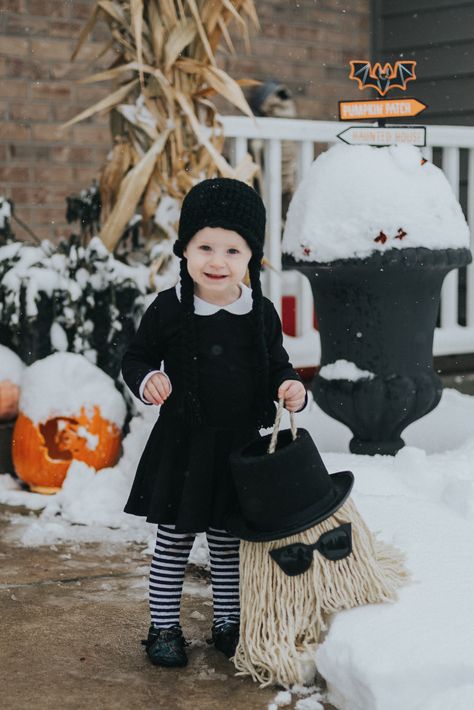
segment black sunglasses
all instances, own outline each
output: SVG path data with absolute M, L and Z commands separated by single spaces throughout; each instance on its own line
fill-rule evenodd
M 332 561 L 336 561 L 344 558 L 351 554 L 352 550 L 352 532 L 351 523 L 345 523 L 322 534 L 317 541 L 317 542 L 311 545 L 303 543 L 294 543 L 281 548 L 272 549 L 269 553 L 272 558 L 288 576 L 293 576 L 301 574 L 305 572 L 310 568 L 313 558 L 313 551 L 316 550 L 326 558 Z

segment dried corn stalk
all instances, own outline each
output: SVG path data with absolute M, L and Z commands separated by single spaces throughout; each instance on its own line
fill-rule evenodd
M 251 80 L 236 81 L 216 65 L 216 49 L 223 38 L 230 52 L 235 53 L 228 27 L 233 22 L 248 46 L 249 24 L 259 25 L 253 0 L 98 0 L 80 35 L 73 59 L 98 21 L 106 20 L 112 36 L 106 47 L 113 46 L 117 55 L 110 69 L 86 78 L 83 82 L 113 81 L 114 88 L 109 95 L 65 124 L 69 126 L 96 113 L 113 111 L 121 130 L 115 136 L 115 146 L 102 170 L 100 185 L 104 221 L 100 236 L 110 251 L 115 248 L 131 216 L 140 208 L 146 235 L 150 234 L 156 222 L 160 201 L 171 198 L 179 203 L 194 182 L 218 174 L 250 181 L 258 168 L 247 155 L 235 170 L 222 155 L 223 137 L 212 96 L 219 94 L 249 116 L 253 115 L 240 87 L 259 83 Z M 168 222 L 161 230 L 170 237 L 173 231 Z

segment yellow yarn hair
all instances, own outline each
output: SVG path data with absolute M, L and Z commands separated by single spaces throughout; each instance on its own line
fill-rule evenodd
M 271 542 L 241 542 L 240 551 L 241 626 L 239 643 L 233 660 L 239 675 L 249 675 L 264 687 L 274 683 L 287 687 L 307 681 L 304 658 L 309 656 L 313 657 L 322 633 L 327 627 L 327 616 L 332 613 L 360 605 L 394 600 L 398 589 L 407 578 L 401 553 L 393 547 L 375 539 L 358 512 L 350 499 L 330 517 L 304 532 Z M 312 544 L 325 532 L 346 522 L 352 523 L 352 554 L 337 562 L 330 561 L 315 551 L 310 569 L 301 575 L 287 576 L 269 555 L 270 550 L 296 542 Z

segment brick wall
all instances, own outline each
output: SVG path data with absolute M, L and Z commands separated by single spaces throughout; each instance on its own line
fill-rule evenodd
M 64 131 L 59 130 L 61 124 L 104 96 L 107 89 L 103 84 L 79 85 L 76 80 L 109 65 L 113 55 L 96 58 L 109 35 L 106 27 L 98 27 L 73 64 L 69 61 L 80 31 L 94 4 L 92 0 L 0 0 L 0 193 L 14 199 L 17 215 L 32 228 L 37 236 L 54 238 L 70 231 L 65 220 L 65 197 L 87 187 L 97 174 L 111 144 L 107 117 L 95 117 Z M 337 99 L 355 97 L 357 89 L 347 78 L 347 66 L 349 58 L 369 56 L 370 0 L 256 0 L 262 32 L 252 34 L 252 53 L 246 56 L 238 40 L 239 59 L 221 53 L 219 63 L 236 78 L 247 76 L 263 80 L 275 78 L 286 83 L 294 93 L 300 118 L 335 119 L 337 110 Z M 27 236 L 16 223 L 13 229 L 19 238 Z M 220 108 L 229 113 L 233 110 L 222 103 Z
M 256 4 L 262 32 L 252 37 L 251 54 L 245 54 L 242 43 L 236 41 L 239 59 L 228 57 L 223 60 L 223 67 L 234 77 L 246 76 L 264 81 L 271 79 L 283 82 L 290 88 L 296 101 L 299 118 L 326 120 L 338 120 L 338 99 L 361 98 L 355 83 L 348 79 L 349 59 L 370 57 L 371 0 L 257 0 Z
M 77 60 L 71 64 L 70 59 L 80 31 L 93 5 L 92 1 L 69 0 L 0 0 L 0 193 L 12 198 L 19 218 L 31 227 L 38 237 L 54 237 L 69 232 L 65 218 L 65 197 L 88 185 L 96 174 L 111 144 L 107 118 L 96 118 L 61 132 L 60 125 L 105 95 L 102 85 L 78 85 L 77 80 L 111 63 L 111 55 L 94 62 L 108 35 L 106 28 L 99 29 L 83 47 Z M 25 232 L 15 223 L 14 230 L 18 238 L 26 237 Z

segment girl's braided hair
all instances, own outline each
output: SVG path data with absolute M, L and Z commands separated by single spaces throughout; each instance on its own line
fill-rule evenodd
M 256 398 L 254 409 L 259 426 L 271 426 L 275 414 L 268 410 L 269 360 L 265 337 L 265 327 L 263 311 L 263 299 L 260 278 L 265 229 L 265 208 L 259 194 L 243 182 L 227 178 L 217 178 L 200 182 L 189 191 L 183 202 L 177 239 L 174 245 L 174 253 L 181 258 L 180 278 L 181 286 L 181 333 L 185 415 L 188 422 L 196 426 L 202 423 L 203 415 L 199 395 L 198 342 L 194 310 L 194 283 L 188 271 L 184 250 L 194 234 L 205 227 L 219 227 L 236 231 L 246 240 L 252 252 L 248 268 L 253 301 L 252 316 L 256 347 L 255 352 Z

